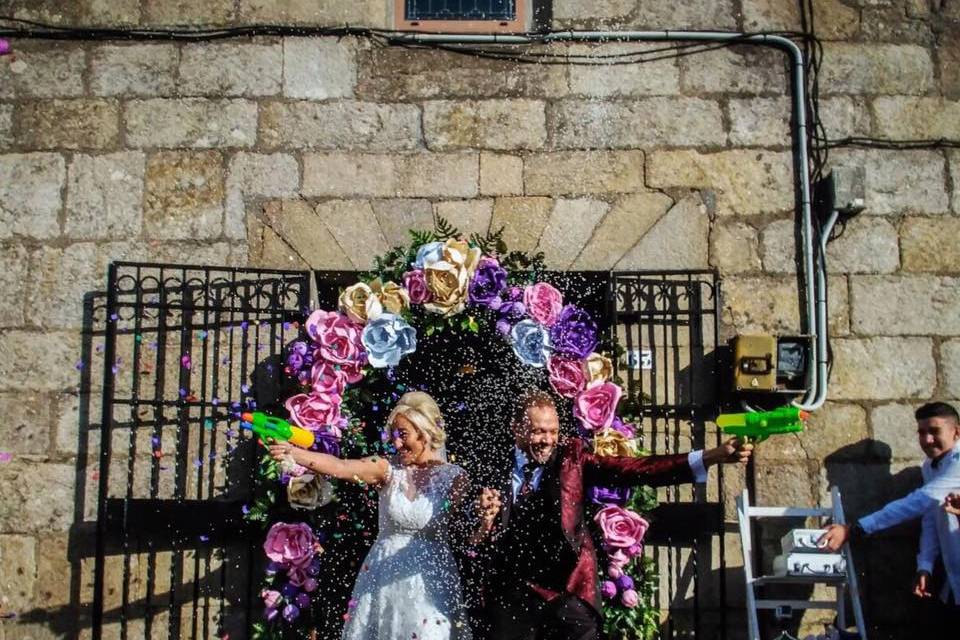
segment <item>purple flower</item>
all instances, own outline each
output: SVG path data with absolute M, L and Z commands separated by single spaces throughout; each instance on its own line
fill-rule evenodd
M 635 431 L 635 425 L 624 423 L 619 416 L 614 416 L 611 424 L 611 428 L 620 433 L 629 439 L 633 439 L 636 436 Z
M 586 311 L 573 305 L 564 306 L 556 323 L 550 329 L 550 341 L 555 353 L 570 358 L 578 360 L 584 360 L 594 351 L 597 344 L 597 325 Z
M 588 496 L 591 501 L 597 504 L 614 504 L 622 506 L 630 499 L 631 493 L 631 488 L 627 487 L 605 487 L 591 486 L 588 490 Z
M 296 596 L 295 601 L 296 606 L 302 609 L 307 608 L 310 604 L 310 598 L 308 594 L 304 593 L 301 593 Z M 632 587 L 632 581 L 631 584 Z
M 610 599 L 617 595 L 617 588 L 615 582 L 609 581 L 604 581 L 601 585 L 601 594 L 603 598 Z
M 295 605 L 289 604 L 284 607 L 283 611 L 283 615 L 284 619 L 288 622 L 292 622 L 299 616 L 300 612 L 299 608 Z
M 624 591 L 634 588 L 634 581 L 628 574 L 623 574 L 616 580 L 616 584 L 619 589 Z
M 324 432 L 315 432 L 315 450 L 320 452 L 339 457 L 340 451 L 340 445 L 337 437 L 332 434 Z
M 272 621 L 277 617 L 278 613 L 277 609 L 268 607 L 264 610 L 265 617 L 267 621 Z
M 498 308 L 502 306 L 502 301 L 499 300 L 499 295 L 507 285 L 507 273 L 496 260 L 485 255 L 479 261 L 469 288 L 469 299 L 471 303 L 489 305 L 496 299 L 494 303 Z

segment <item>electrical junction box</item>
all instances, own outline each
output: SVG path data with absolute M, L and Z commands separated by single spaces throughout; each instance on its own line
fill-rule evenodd
M 781 547 L 784 554 L 788 554 L 792 552 L 815 553 L 830 553 L 819 545 L 819 541 L 826 531 L 825 529 L 795 529 L 786 533 L 781 539 Z
M 804 392 L 812 345 L 809 336 L 745 335 L 737 335 L 733 340 L 733 386 L 736 392 L 751 393 L 777 393 L 798 394 Z

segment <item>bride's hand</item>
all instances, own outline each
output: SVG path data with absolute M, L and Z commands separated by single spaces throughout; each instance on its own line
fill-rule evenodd
M 286 442 L 278 442 L 268 445 L 268 451 L 270 456 L 277 462 L 282 462 L 286 459 L 293 459 L 293 446 Z
M 480 495 L 477 500 L 477 512 L 483 523 L 484 528 L 488 530 L 492 528 L 501 507 L 500 490 L 484 487 Z

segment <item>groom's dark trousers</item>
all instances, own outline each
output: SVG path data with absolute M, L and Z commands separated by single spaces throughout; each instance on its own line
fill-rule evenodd
M 693 474 L 686 454 L 636 458 L 594 455 L 580 439 L 572 439 L 562 445 L 545 465 L 538 490 L 513 501 L 511 473 L 506 473 L 500 492 L 506 499 L 490 545 L 492 575 L 486 586 L 486 609 L 492 637 L 497 640 L 554 638 L 591 640 L 598 637 L 601 611 L 596 553 L 584 519 L 585 488 L 590 485 L 616 487 L 641 485 L 656 486 L 693 482 Z

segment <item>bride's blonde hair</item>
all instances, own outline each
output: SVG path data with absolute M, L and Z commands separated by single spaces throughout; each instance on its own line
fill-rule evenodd
M 436 402 L 429 394 L 418 391 L 414 391 L 403 394 L 387 418 L 388 428 L 392 427 L 396 415 L 402 415 L 411 422 L 423 438 L 427 440 L 431 449 L 438 449 L 445 444 L 446 437 L 442 415 Z

